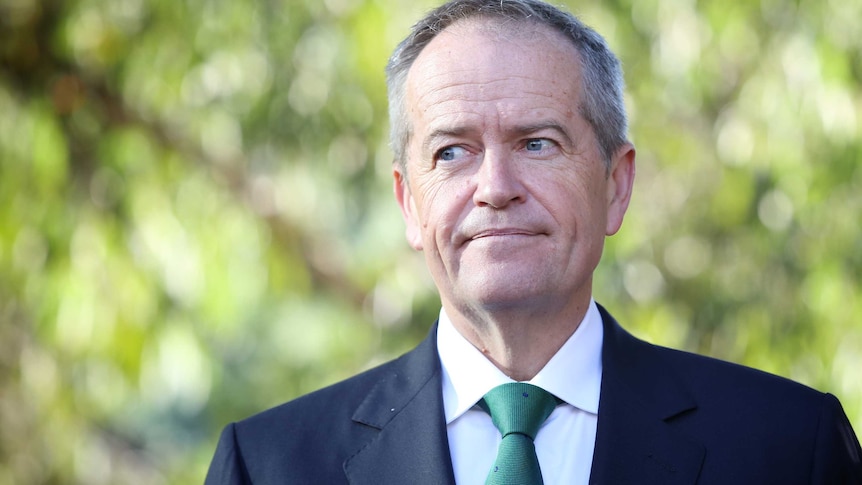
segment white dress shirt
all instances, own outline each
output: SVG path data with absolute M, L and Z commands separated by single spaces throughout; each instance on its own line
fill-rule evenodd
M 537 375 L 529 383 L 536 385 L 565 401 L 555 409 L 538 432 L 534 442 L 545 485 L 564 484 L 569 485 L 588 484 L 591 469 L 596 433 L 601 377 L 601 352 L 603 336 L 602 321 L 595 302 L 591 300 L 587 313 L 575 332 Z M 449 445 L 456 482 L 460 485 L 483 484 L 495 460 L 501 436 L 488 415 L 476 403 L 490 390 L 498 385 L 513 382 L 457 331 L 442 309 L 437 334 L 437 344 L 443 372 L 443 398 Z

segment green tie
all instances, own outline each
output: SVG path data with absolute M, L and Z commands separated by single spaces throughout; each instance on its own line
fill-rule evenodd
M 540 427 L 555 408 L 557 401 L 553 395 L 536 386 L 525 383 L 511 383 L 498 386 L 487 393 L 478 404 L 491 415 L 492 421 L 502 435 L 502 440 L 499 446 L 496 461 L 486 480 L 486 485 L 542 485 L 543 481 L 534 445 L 534 439 Z

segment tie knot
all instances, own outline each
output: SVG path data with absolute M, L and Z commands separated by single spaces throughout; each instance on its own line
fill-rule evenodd
M 553 411 L 557 403 L 557 399 L 551 394 L 539 387 L 526 383 L 517 382 L 500 385 L 494 388 L 485 395 L 479 405 L 491 415 L 492 421 L 504 437 L 512 433 L 519 433 L 534 439 L 542 424 Z

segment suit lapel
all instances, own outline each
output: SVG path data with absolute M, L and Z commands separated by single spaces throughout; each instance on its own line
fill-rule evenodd
M 451 463 L 442 400 L 442 384 L 441 371 L 436 346 L 436 324 L 426 339 L 415 349 L 401 358 L 396 364 L 394 371 L 372 388 L 352 417 L 356 423 L 378 429 L 379 433 L 343 465 L 350 484 L 412 483 L 419 484 L 454 484 L 454 476 Z
M 603 369 L 597 433 L 590 484 L 630 483 L 671 485 L 695 484 L 706 452 L 702 445 L 674 431 L 672 424 L 674 418 L 688 412 L 695 412 L 696 403 L 683 386 L 675 380 L 673 369 L 663 363 L 651 345 L 636 339 L 622 329 L 604 309 L 600 307 L 604 324 Z

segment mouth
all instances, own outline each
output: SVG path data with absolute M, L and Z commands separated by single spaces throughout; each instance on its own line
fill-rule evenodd
M 532 236 L 538 235 L 538 233 L 527 230 L 515 228 L 500 228 L 498 229 L 491 229 L 480 231 L 468 239 L 471 240 L 475 240 L 487 238 L 500 237 Z

